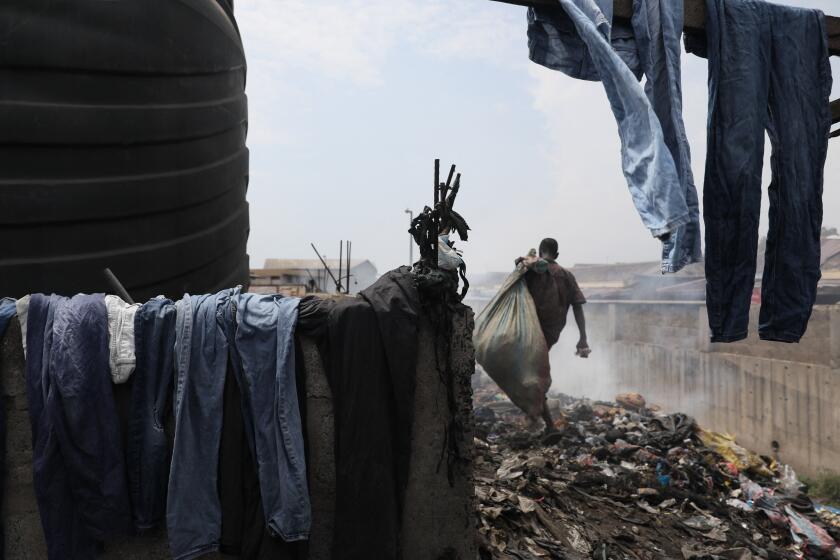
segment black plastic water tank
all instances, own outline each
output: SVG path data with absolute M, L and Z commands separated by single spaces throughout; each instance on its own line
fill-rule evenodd
M 109 266 L 137 301 L 159 294 L 203 293 L 248 282 L 247 244 L 249 221 L 246 194 L 248 180 L 246 66 L 241 39 L 228 0 L 1 0 L 0 5 L 0 297 L 39 292 L 68 294 L 110 290 L 101 271 Z

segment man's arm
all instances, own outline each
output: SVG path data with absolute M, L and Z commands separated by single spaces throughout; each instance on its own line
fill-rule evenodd
M 587 358 L 591 351 L 588 345 L 583 304 L 579 303 L 574 303 L 572 306 L 574 316 L 580 334 L 580 338 L 577 347 L 577 355 L 583 358 Z
M 581 290 L 574 275 L 570 272 L 566 271 L 568 286 L 568 290 L 573 312 L 578 328 L 580 335 L 576 355 L 586 359 L 591 352 L 588 343 L 583 306 L 587 301 Z

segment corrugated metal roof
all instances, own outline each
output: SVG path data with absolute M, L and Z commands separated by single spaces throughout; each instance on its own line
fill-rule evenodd
M 296 270 L 313 270 L 322 269 L 323 265 L 319 259 L 279 259 L 271 258 L 265 260 L 263 269 L 282 270 L 287 270 L 291 269 Z M 351 259 L 351 268 L 355 268 L 363 264 L 368 263 L 375 267 L 368 259 Z M 339 259 L 324 259 L 328 266 L 337 270 L 339 266 Z M 342 267 L 346 266 L 346 260 L 341 263 Z
M 840 255 L 840 238 L 836 237 L 828 237 L 821 240 L 821 259 L 820 264 L 822 265 Z M 765 248 L 760 245 L 757 266 L 757 274 L 760 275 L 764 269 L 765 253 Z
M 823 264 L 835 257 L 840 256 L 840 237 L 830 237 L 822 239 L 821 252 L 821 264 Z

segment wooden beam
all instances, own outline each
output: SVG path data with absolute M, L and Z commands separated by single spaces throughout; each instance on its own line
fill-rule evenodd
M 684 0 L 685 6 L 684 25 L 685 29 L 697 31 L 705 29 L 706 11 L 704 0 Z M 840 55 L 840 18 L 826 15 L 826 26 L 829 44 L 829 51 L 831 55 Z M 614 0 L 614 17 L 620 20 L 629 20 L 632 15 L 632 0 Z M 558 0 L 495 0 L 495 1 L 524 6 L 551 7 L 559 7 Z

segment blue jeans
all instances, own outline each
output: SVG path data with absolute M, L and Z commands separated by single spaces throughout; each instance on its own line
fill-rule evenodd
M 666 144 L 659 118 L 633 72 L 610 43 L 611 23 L 595 0 L 558 0 L 573 23 L 579 37 L 588 50 L 591 61 L 603 84 L 619 127 L 623 169 L 634 204 L 643 222 L 656 237 L 667 239 L 682 226 L 688 224 L 691 219 L 685 192 L 672 156 Z
M 823 172 L 830 126 L 829 96 L 832 83 L 824 18 L 820 11 L 786 7 L 757 0 L 706 0 L 709 67 L 708 147 L 704 193 L 704 214 L 706 226 L 706 253 L 707 303 L 713 342 L 731 342 L 747 337 L 751 298 L 755 280 L 765 129 L 772 143 L 769 231 L 766 244 L 758 334 L 765 340 L 797 342 L 806 331 L 820 277 L 820 232 L 822 221 Z
M 167 407 L 170 402 L 173 383 L 176 308 L 173 302 L 167 299 L 152 299 L 138 309 L 134 318 L 134 329 L 136 364 L 132 380 L 132 393 L 127 452 L 129 468 L 128 474 L 135 528 L 142 531 L 155 527 L 164 519 L 171 452 L 167 435 L 164 429 Z
M 688 265 L 702 260 L 699 201 L 691 167 L 690 149 L 684 125 L 682 106 L 681 49 L 680 41 L 683 33 L 684 6 L 682 1 L 666 0 L 634 0 L 632 26 L 642 69 L 646 77 L 645 91 L 660 122 L 665 142 L 673 159 L 689 214 L 689 220 L 687 224 L 676 229 L 664 243 L 661 263 L 663 274 L 676 272 Z
M 121 437 L 110 375 L 107 314 L 103 295 L 77 295 L 71 299 L 37 294 L 31 297 L 28 316 L 27 391 L 33 438 L 33 481 L 50 560 L 78 560 L 94 558 L 100 554 L 102 541 L 130 527 L 130 510 Z
M 167 507 L 167 526 L 171 551 L 175 560 L 187 560 L 218 550 L 221 533 L 221 509 L 218 491 L 218 462 L 223 416 L 223 394 L 229 351 L 227 339 L 218 322 L 231 305 L 231 298 L 238 294 L 239 289 L 235 288 L 208 295 L 193 296 L 187 295 L 177 302 L 175 350 L 176 374 L 174 405 L 175 423 L 175 438 L 168 486 Z
M 2 339 L 9 322 L 16 314 L 16 300 L 12 298 L 0 298 L 0 339 Z M 0 412 L 3 410 L 0 406 Z
M 311 522 L 311 511 L 306 474 L 303 436 L 295 374 L 294 332 L 297 319 L 299 299 L 268 295 L 242 294 L 234 299 L 236 308 L 235 341 L 237 361 L 242 367 L 235 367 L 241 390 L 246 431 L 258 471 L 263 507 L 267 525 L 271 532 L 288 542 L 308 539 Z

